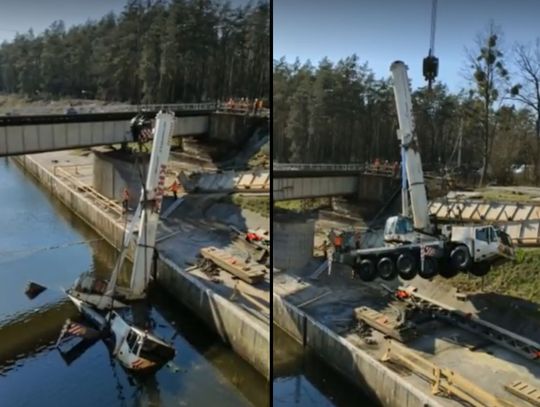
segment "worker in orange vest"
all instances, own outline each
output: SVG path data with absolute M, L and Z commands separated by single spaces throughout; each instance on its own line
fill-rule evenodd
M 342 236 L 338 235 L 337 234 L 334 238 L 334 246 L 336 250 L 337 253 L 341 252 L 342 244 L 343 244 L 343 240 Z
M 126 213 L 128 210 L 129 206 L 129 201 L 130 195 L 127 186 L 125 187 L 124 188 L 122 194 L 122 199 L 123 213 Z
M 374 168 L 375 172 L 378 172 L 380 167 L 380 162 L 379 158 L 376 158 L 374 162 Z
M 177 195 L 180 188 L 180 186 L 176 179 L 174 181 L 168 189 L 168 190 L 172 191 L 172 192 L 176 201 L 177 197 L 178 199 L 178 195 Z

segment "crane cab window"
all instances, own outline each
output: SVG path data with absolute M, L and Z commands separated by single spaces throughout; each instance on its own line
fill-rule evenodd
M 396 233 L 399 234 L 404 234 L 411 233 L 414 231 L 412 223 L 409 218 L 398 218 L 396 225 Z
M 389 235 L 394 234 L 399 234 L 397 235 L 411 233 L 414 231 L 412 223 L 410 219 L 403 217 L 395 217 L 388 220 L 385 227 L 385 234 Z
M 137 355 L 139 350 L 140 343 L 139 339 L 139 335 L 134 331 L 130 330 L 126 340 L 129 347 L 129 348 L 133 354 Z
M 485 242 L 489 242 L 489 229 L 485 228 L 481 228 L 483 229 L 478 229 L 477 228 L 475 238 L 476 236 L 476 240 L 484 241 Z
M 494 229 L 495 228 L 490 227 L 488 230 L 489 234 L 488 235 L 489 242 L 495 242 L 497 239 L 497 235 Z

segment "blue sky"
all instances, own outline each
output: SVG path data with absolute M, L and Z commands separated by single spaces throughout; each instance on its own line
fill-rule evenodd
M 37 0 L 0 0 L 0 41 L 9 40 L 13 39 L 17 31 L 24 33 L 32 27 L 35 33 L 40 33 L 50 25 L 54 20 L 64 20 L 66 27 L 76 24 L 83 23 L 89 19 L 98 19 L 109 12 L 112 11 L 118 12 L 122 10 L 127 0 Z
M 127 0 L 0 0 L 0 42 L 13 39 L 17 31 L 24 33 L 33 27 L 34 33 L 37 34 L 45 30 L 54 20 L 63 20 L 67 27 L 85 22 L 89 19 L 97 20 L 106 14 L 111 11 L 118 13 L 122 11 Z M 249 0 L 232 0 L 231 4 L 235 6 L 247 4 Z
M 431 0 L 273 0 L 274 59 L 283 56 L 291 63 L 298 56 L 302 62 L 308 59 L 315 65 L 326 55 L 334 62 L 356 52 L 362 62 L 366 61 L 377 77 L 388 76 L 390 63 L 398 58 L 408 65 L 414 88 L 425 84 L 422 74 L 422 60 L 428 54 L 431 19 Z M 540 36 L 540 0 L 438 0 L 435 54 L 439 59 L 439 74 L 437 79 L 448 84 L 451 90 L 456 91 L 468 84 L 462 75 L 465 64 L 465 47 L 474 48 L 476 34 L 483 32 L 491 19 L 502 28 L 503 49 L 510 50 L 514 42 L 534 43 L 535 38 Z

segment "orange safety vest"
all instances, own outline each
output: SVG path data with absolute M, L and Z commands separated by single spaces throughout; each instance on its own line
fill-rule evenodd
M 172 192 L 178 192 L 179 188 L 179 186 L 177 182 L 175 181 L 171 186 L 170 188 Z
M 336 236 L 334 239 L 334 245 L 337 247 L 341 247 L 342 243 L 342 237 L 340 236 Z

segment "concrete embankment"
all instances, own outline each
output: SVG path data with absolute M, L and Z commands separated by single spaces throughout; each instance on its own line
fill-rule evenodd
M 244 359 L 269 380 L 270 374 L 270 338 L 268 325 L 253 317 L 243 309 L 215 292 L 201 280 L 191 275 L 164 255 L 160 254 L 157 264 L 157 282 L 181 302 L 190 308 L 197 315 Z M 14 158 L 27 172 L 33 176 L 57 198 L 87 223 L 99 234 L 113 246 L 119 249 L 123 236 L 123 222 L 98 206 L 90 199 L 79 193 L 77 189 L 67 184 L 57 177 L 43 165 L 30 156 L 23 156 Z
M 306 313 L 283 298 L 279 294 L 273 293 L 273 320 L 276 325 L 305 347 L 309 348 L 343 375 L 366 391 L 373 399 L 378 400 L 385 406 L 394 407 L 443 406 L 439 402 L 400 377 L 397 373 L 389 369 L 373 357 L 355 346 Z

